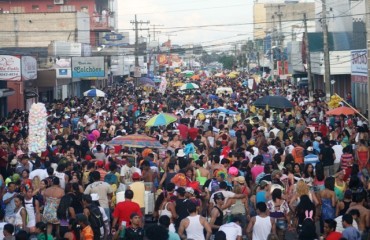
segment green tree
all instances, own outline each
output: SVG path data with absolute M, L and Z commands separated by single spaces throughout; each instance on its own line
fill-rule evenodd
M 226 69 L 231 69 L 233 68 L 234 60 L 234 56 L 224 55 L 223 55 L 219 57 L 218 62 L 223 64 L 223 68 Z

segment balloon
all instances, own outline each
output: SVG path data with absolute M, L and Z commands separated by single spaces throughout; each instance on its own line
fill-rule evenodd
M 100 136 L 100 132 L 97 130 L 93 130 L 92 133 L 95 137 L 95 139 L 98 139 Z

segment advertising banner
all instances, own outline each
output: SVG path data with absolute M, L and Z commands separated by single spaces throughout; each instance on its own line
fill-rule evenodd
M 361 50 L 352 50 L 351 53 L 351 60 L 352 58 L 351 65 L 351 75 L 354 76 L 362 76 L 367 77 L 368 73 L 368 67 L 367 60 L 368 62 L 367 54 L 367 50 L 365 49 Z
M 104 58 L 105 57 L 73 57 L 72 60 L 72 77 L 75 78 L 100 77 L 105 77 Z
M 21 63 L 22 80 L 32 80 L 37 79 L 37 61 L 35 57 L 29 56 L 22 56 L 21 61 L 22 65 Z
M 59 58 L 61 59 L 56 59 L 55 63 L 56 73 L 56 78 L 62 79 L 63 78 L 70 78 L 72 77 L 71 68 L 71 58 Z
M 21 57 L 19 56 L 4 55 L 0 55 L 0 80 L 13 81 L 20 81 L 21 79 Z

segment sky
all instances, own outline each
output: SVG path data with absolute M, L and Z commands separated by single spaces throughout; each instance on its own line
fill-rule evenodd
M 130 30 L 130 42 L 134 42 L 134 31 L 132 31 L 133 25 L 129 23 L 137 14 L 137 20 L 150 21 L 149 25 L 142 25 L 142 28 L 149 28 L 153 29 L 153 25 L 161 25 L 156 27 L 156 31 L 162 31 L 155 36 L 160 43 L 164 42 L 170 38 L 173 44 L 177 44 L 181 45 L 188 44 L 201 44 L 210 48 L 226 48 L 230 47 L 230 42 L 234 44 L 238 41 L 246 41 L 253 38 L 253 0 L 152 0 L 118 0 L 118 31 L 123 32 Z M 148 37 L 148 31 L 140 31 L 139 36 Z M 153 33 L 151 33 L 151 40 L 153 40 Z

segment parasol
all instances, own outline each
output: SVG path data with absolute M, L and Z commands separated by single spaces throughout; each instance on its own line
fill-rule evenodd
M 91 89 L 89 90 L 84 92 L 83 95 L 87 97 L 105 97 L 106 94 L 102 91 L 97 89 Z
M 161 113 L 157 115 L 148 120 L 148 122 L 144 125 L 147 127 L 162 126 L 166 126 L 171 123 L 177 121 L 177 117 L 171 114 L 165 113 Z
M 191 83 L 187 83 L 183 85 L 180 87 L 180 90 L 188 90 L 199 89 L 199 86 L 197 84 Z
M 286 98 L 282 96 L 265 96 L 263 97 L 258 99 L 252 104 L 256 107 L 265 108 L 267 104 L 270 108 L 284 109 L 287 108 L 293 108 L 293 104 Z
M 342 106 L 343 107 L 339 107 L 326 112 L 326 115 L 333 115 L 337 116 L 342 115 L 355 115 L 356 113 L 356 111 L 348 107 Z
M 108 141 L 108 145 L 119 145 L 127 147 L 138 148 L 163 148 L 163 146 L 157 139 L 150 137 L 146 135 L 136 134 L 131 134 L 133 135 L 120 136 L 113 138 L 109 143 Z

